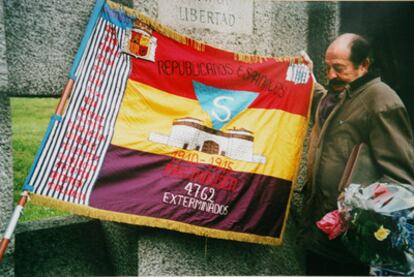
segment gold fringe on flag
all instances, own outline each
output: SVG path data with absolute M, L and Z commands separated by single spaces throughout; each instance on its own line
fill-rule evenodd
M 260 63 L 264 62 L 268 60 L 274 60 L 278 62 L 303 63 L 303 59 L 301 56 L 283 57 L 279 57 L 263 56 L 250 54 L 238 53 L 219 48 L 215 46 L 210 45 L 205 42 L 190 38 L 178 32 L 173 29 L 162 24 L 158 21 L 136 10 L 122 5 L 123 4 L 116 3 L 110 0 L 105 1 L 112 10 L 122 11 L 129 16 L 137 19 L 151 28 L 165 36 L 178 42 L 191 47 L 198 51 L 203 52 L 205 51 L 205 47 L 208 46 L 219 49 L 225 51 L 234 53 L 234 60 L 243 62 L 248 63 Z
M 268 60 L 274 60 L 278 62 L 288 62 L 292 64 L 295 63 L 303 63 L 303 58 L 298 56 L 296 57 L 278 57 L 264 56 L 248 54 L 236 53 L 234 53 L 234 60 L 249 63 L 260 63 L 264 62 Z
M 282 242 L 282 238 L 276 238 L 268 236 L 261 236 L 257 235 L 231 231 L 227 231 L 203 227 L 166 219 L 135 215 L 98 209 L 84 205 L 75 204 L 66 202 L 49 197 L 33 194 L 30 195 L 32 203 L 46 206 L 72 213 L 98 219 L 138 225 L 165 229 L 207 237 L 255 243 L 259 244 L 279 246 Z

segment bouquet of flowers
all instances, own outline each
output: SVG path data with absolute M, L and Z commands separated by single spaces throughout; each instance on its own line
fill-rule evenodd
M 319 229 L 328 234 L 330 240 L 342 235 L 342 240 L 348 249 L 363 262 L 371 266 L 371 274 L 378 275 L 407 275 L 414 274 L 414 190 L 412 186 L 401 184 L 375 183 L 365 187 L 355 184 L 348 186 L 338 199 L 338 210 L 329 213 L 316 223 Z

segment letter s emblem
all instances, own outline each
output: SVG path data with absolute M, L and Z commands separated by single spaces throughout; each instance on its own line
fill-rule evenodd
M 225 115 L 224 118 L 219 116 L 213 109 L 212 114 L 218 121 L 222 122 L 225 122 L 229 120 L 231 117 L 231 111 L 228 107 L 224 105 L 219 103 L 220 101 L 225 100 L 234 101 L 234 98 L 226 96 L 217 96 L 213 101 L 214 106 L 222 110 L 221 115 L 224 111 Z

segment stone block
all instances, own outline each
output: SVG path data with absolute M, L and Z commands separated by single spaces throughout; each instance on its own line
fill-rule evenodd
M 9 79 L 8 90 L 10 94 L 19 96 L 60 95 L 63 88 L 69 77 L 69 71 L 84 31 L 89 15 L 94 4 L 92 0 L 85 1 L 81 0 L 67 1 L 38 1 L 11 0 L 3 2 L 5 3 L 7 55 Z
M 6 228 L 12 213 L 13 205 L 13 193 L 12 170 L 12 160 L 11 135 L 10 102 L 8 96 L 4 93 L 0 93 L 0 168 L 0 236 L 2 237 Z M 14 238 L 12 238 L 3 261 L 0 265 L 0 276 L 13 276 L 14 268 L 14 259 L 13 255 L 14 251 Z
M 249 54 L 256 54 L 268 56 L 288 56 L 297 55 L 300 50 L 307 49 L 307 40 L 308 18 L 307 7 L 308 3 L 304 2 L 263 0 L 259 1 L 253 1 L 253 30 L 252 34 L 246 34 L 233 32 L 224 34 L 219 31 L 206 28 L 185 28 L 179 29 L 171 27 L 186 35 L 224 49 Z M 159 8 L 157 1 L 138 0 L 134 0 L 133 4 L 135 8 L 154 18 L 160 20 L 158 12 Z M 222 0 L 212 0 L 212 2 L 222 3 Z
M 308 10 L 309 18 L 309 29 L 307 41 L 308 41 L 308 53 L 314 63 L 314 74 L 319 83 L 324 84 L 326 83 L 326 72 L 324 60 L 326 50 L 329 45 L 339 34 L 340 20 L 340 8 L 338 3 L 334 2 L 330 2 L 309 2 Z
M 138 245 L 139 231 L 141 228 L 137 226 L 103 221 L 101 223 L 106 245 L 108 250 L 108 254 L 113 266 L 114 274 L 120 276 L 133 276 L 138 274 L 138 253 L 137 249 Z
M 101 226 L 99 221 L 75 216 L 67 216 L 47 219 L 38 221 L 26 222 L 19 225 L 16 233 L 15 271 L 16 276 L 28 276 L 32 277 L 55 276 L 106 276 L 114 274 L 111 260 L 109 258 L 104 236 Z
M 0 93 L 4 92 L 6 90 L 8 83 L 7 79 L 8 75 L 7 65 L 6 52 L 6 46 L 5 27 L 4 8 L 3 1 L 0 1 Z
M 186 275 L 200 276 L 261 275 L 304 275 L 304 262 L 303 251 L 295 245 L 295 226 L 289 222 L 283 244 L 277 247 L 208 238 L 158 229 L 148 229 L 144 232 L 140 232 L 138 244 L 138 262 L 139 276 Z

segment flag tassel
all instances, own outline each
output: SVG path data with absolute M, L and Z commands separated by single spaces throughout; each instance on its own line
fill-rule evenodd
M 4 256 L 9 243 L 18 221 L 21 215 L 22 211 L 24 207 L 27 202 L 29 195 L 28 191 L 22 191 L 16 207 L 10 220 L 6 230 L 3 238 L 0 243 L 0 262 L 1 262 Z

